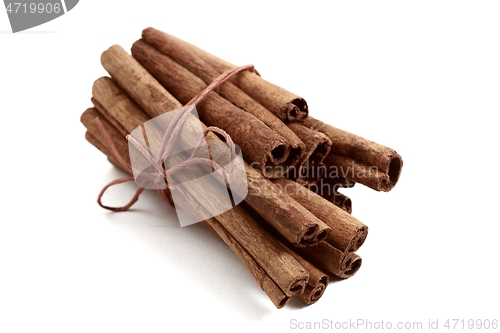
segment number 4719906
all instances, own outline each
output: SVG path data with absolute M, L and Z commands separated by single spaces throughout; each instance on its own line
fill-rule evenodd
M 44 3 L 29 3 L 29 7 L 27 3 L 9 3 L 7 7 L 6 6 L 6 11 L 10 14 L 12 13 L 16 14 L 25 13 L 25 14 L 29 13 L 33 14 L 38 13 L 46 13 L 48 14 L 53 13 L 57 14 L 61 12 L 61 5 L 58 3 L 54 4 L 48 3 L 44 4 Z

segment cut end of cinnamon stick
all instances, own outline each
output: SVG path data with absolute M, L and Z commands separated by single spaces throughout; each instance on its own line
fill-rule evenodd
M 326 170 L 323 161 L 330 152 L 332 144 L 331 140 L 324 134 L 306 127 L 299 123 L 291 123 L 287 126 L 305 143 L 305 151 L 301 161 L 297 164 L 298 173 L 295 177 L 300 184 L 305 186 L 314 184 L 322 178 Z
M 291 285 L 286 293 L 290 296 L 300 295 L 303 294 L 307 285 L 307 279 L 299 278 L 293 283 Z
M 331 229 L 327 227 L 328 226 L 322 224 L 320 225 L 316 224 L 316 225 L 311 226 L 305 233 L 301 239 L 299 246 L 313 246 L 322 241 L 326 240 L 331 230 Z
M 280 300 L 278 304 L 275 304 L 275 306 L 279 309 L 280 309 L 287 305 L 291 299 L 291 297 L 286 295 L 283 297 L 284 298 Z
M 351 158 L 330 153 L 325 160 L 325 164 L 328 170 L 340 170 L 343 177 L 366 186 L 377 191 L 388 192 L 395 186 L 401 172 L 402 164 L 402 160 L 399 155 L 396 154 L 391 158 L 392 170 L 390 169 L 386 172 L 381 171 L 377 166 L 370 166 L 359 162 Z
M 304 154 L 305 147 L 301 144 L 298 144 L 294 146 L 290 146 L 290 151 L 289 156 L 285 164 L 286 166 L 290 166 L 289 170 L 295 167 L 299 162 Z
M 335 191 L 331 197 L 331 200 L 333 204 L 350 214 L 352 213 L 352 200 L 347 196 L 336 191 Z
M 272 179 L 282 177 L 285 172 L 287 171 L 291 164 L 298 157 L 291 155 L 292 151 L 291 147 L 287 144 L 282 143 L 278 143 L 276 147 L 271 151 L 262 167 L 260 169 L 264 177 Z
M 283 107 L 286 116 L 286 121 L 293 122 L 300 121 L 308 117 L 308 106 L 306 100 L 300 97 L 296 97 Z
M 365 226 L 359 229 L 356 237 L 351 245 L 349 249 L 349 251 L 354 252 L 358 250 L 364 243 L 367 237 L 368 233 L 368 228 L 369 227 Z
M 400 177 L 400 175 L 402 170 L 403 162 L 402 157 L 398 154 L 396 152 L 396 155 L 392 157 L 391 161 L 390 161 L 388 174 L 389 178 L 389 182 L 386 187 L 387 187 L 387 191 L 390 191 L 397 183 Z
M 340 274 L 338 276 L 341 278 L 346 279 L 352 277 L 358 271 L 361 266 L 362 262 L 362 258 L 358 255 L 355 253 L 351 253 L 347 254 L 342 263 Z
M 315 150 L 311 153 L 311 155 L 309 159 L 312 164 L 317 165 L 321 164 L 330 151 L 332 143 L 331 142 L 327 137 L 325 137 L 320 139 L 317 145 Z
M 315 287 L 312 292 L 308 304 L 311 305 L 317 302 L 321 297 L 326 289 L 326 286 L 324 285 L 320 285 L 316 287 Z
M 305 304 L 310 305 L 314 304 L 315 303 L 321 298 L 325 291 L 328 284 L 328 277 L 326 274 L 320 281 L 317 285 L 313 286 L 314 285 L 307 285 L 307 286 L 303 294 L 298 296 Z

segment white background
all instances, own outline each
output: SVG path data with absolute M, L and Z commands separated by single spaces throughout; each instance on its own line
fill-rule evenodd
M 6 12 L 0 11 L 1 220 L 0 225 L 0 332 L 168 332 L 214 328 L 220 331 L 290 330 L 292 319 L 302 322 L 328 320 L 336 322 L 364 319 L 376 322 L 423 321 L 439 319 L 441 329 L 446 319 L 499 319 L 499 284 L 498 145 L 500 141 L 497 116 L 500 108 L 500 3 L 493 1 L 411 1 L 299 2 L 139 1 L 135 2 L 83 0 L 65 16 L 23 33 L 11 34 Z M 116 43 L 128 50 L 148 25 L 167 31 L 238 65 L 253 63 L 265 78 L 307 98 L 311 114 L 334 125 L 396 149 L 405 159 L 400 182 L 390 193 L 378 193 L 359 185 L 344 192 L 353 199 L 353 215 L 371 227 L 368 239 L 359 252 L 364 261 L 358 273 L 349 280 L 331 283 L 320 302 L 306 308 L 296 301 L 277 311 L 244 267 L 223 242 L 198 225 L 180 228 L 173 212 L 153 193 L 144 194 L 131 212 L 110 213 L 96 206 L 96 196 L 104 184 L 123 175 L 110 165 L 102 154 L 84 140 L 84 128 L 79 121 L 80 114 L 90 105 L 92 81 L 106 74 L 99 62 L 101 52 Z M 134 186 L 110 190 L 107 203 L 122 204 L 133 194 Z

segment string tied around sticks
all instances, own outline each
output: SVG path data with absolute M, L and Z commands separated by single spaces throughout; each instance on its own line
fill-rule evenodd
M 246 65 L 228 71 L 222 74 L 217 78 L 201 92 L 189 101 L 180 112 L 178 112 L 170 122 L 162 138 L 159 151 L 156 158 L 136 139 L 128 134 L 126 138 L 154 168 L 156 172 L 150 173 L 141 172 L 141 177 L 144 181 L 151 180 L 156 184 L 166 185 L 166 189 L 156 189 L 160 196 L 169 206 L 174 207 L 173 201 L 167 190 L 168 189 L 174 189 L 176 185 L 171 176 L 188 166 L 199 164 L 209 164 L 213 170 L 221 175 L 226 181 L 231 182 L 235 175 L 234 159 L 236 154 L 235 147 L 231 138 L 225 131 L 217 127 L 211 126 L 206 128 L 201 135 L 195 148 L 189 157 L 183 162 L 167 169 L 164 166 L 164 161 L 168 157 L 175 142 L 186 120 L 194 109 L 196 104 L 200 102 L 207 95 L 229 79 L 234 75 L 244 70 L 248 70 L 260 76 L 253 65 Z M 195 157 L 209 132 L 214 132 L 220 134 L 231 147 L 231 158 L 229 164 L 229 172 L 210 158 Z M 126 205 L 119 207 L 113 207 L 102 204 L 102 198 L 107 190 L 111 187 L 116 185 L 135 180 L 135 177 L 125 177 L 113 181 L 104 186 L 98 196 L 97 203 L 103 208 L 115 212 L 126 211 L 130 209 L 137 201 L 144 189 L 140 184 L 133 197 Z M 99 119 L 95 117 L 94 121 L 113 154 L 122 166 L 131 173 L 136 174 L 137 170 L 121 156 L 110 136 Z M 170 177 L 167 183 L 167 172 Z

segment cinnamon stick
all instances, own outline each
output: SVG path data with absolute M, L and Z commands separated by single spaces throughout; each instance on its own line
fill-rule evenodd
M 354 174 L 359 174 L 358 177 L 352 176 L 352 172 L 346 177 L 379 191 L 390 191 L 396 184 L 399 178 L 403 164 L 401 156 L 394 150 L 351 133 L 341 130 L 311 117 L 307 117 L 302 124 L 307 127 L 323 133 L 334 143 L 331 150 L 332 157 L 325 161 L 326 167 L 335 166 L 348 168 L 350 165 L 355 170 Z
M 296 167 L 298 169 L 297 180 L 300 184 L 306 186 L 312 184 L 314 184 L 323 176 L 325 169 L 323 161 L 330 151 L 332 143 L 327 136 L 317 131 L 312 130 L 298 123 L 291 123 L 287 126 L 305 143 L 306 147 L 305 152 L 302 158 L 299 162 Z
M 330 152 L 332 146 L 332 142 L 327 136 L 322 133 L 308 128 L 304 126 L 300 123 L 291 123 L 287 125 L 306 145 L 305 157 L 314 165 L 320 164 Z
M 322 241 L 313 246 L 303 247 L 291 247 L 289 243 L 266 222 L 256 211 L 249 207 L 246 203 L 239 204 L 244 207 L 247 212 L 263 226 L 280 242 L 288 247 L 288 249 L 296 253 L 312 264 L 320 270 L 324 272 L 338 277 L 344 279 L 351 277 L 358 271 L 362 263 L 361 257 L 354 252 L 342 251 L 326 241 Z
M 267 232 L 261 227 L 257 223 L 251 216 L 240 207 L 236 207 L 217 216 L 217 219 L 231 234 L 250 254 L 256 261 L 267 273 L 285 294 L 291 296 L 303 293 L 308 279 L 308 275 L 304 268 Z M 93 109 L 88 109 L 81 117 L 82 122 L 89 132 L 100 140 L 104 140 L 97 128 L 93 125 L 95 117 L 99 118 L 120 152 L 124 152 L 129 148 L 126 148 L 126 142 L 116 129 L 111 124 L 98 114 L 94 114 Z M 187 193 L 187 200 L 197 200 Z
M 245 175 L 236 174 L 236 177 L 246 177 L 248 185 L 248 194 L 245 201 L 260 214 L 281 234 L 291 243 L 295 246 L 310 246 L 326 238 L 330 228 L 306 209 L 291 198 L 280 194 L 280 189 L 245 162 Z M 110 73 L 114 80 L 129 96 L 133 98 L 150 117 L 155 117 L 171 110 L 164 106 L 162 101 L 173 97 L 134 59 L 120 47 L 115 45 L 103 53 L 101 60 L 105 69 Z M 189 128 L 199 126 L 204 130 L 206 126 L 193 116 L 187 119 L 183 127 Z M 206 140 L 210 145 L 221 142 L 219 138 L 212 133 L 208 133 Z M 112 97 L 108 100 L 97 100 L 106 108 L 111 103 Z M 187 135 L 181 139 L 191 143 L 196 139 L 192 136 Z M 140 126 L 142 119 L 135 119 L 132 115 L 128 118 L 135 121 L 134 126 Z M 117 120 L 129 131 L 133 130 L 133 126 Z M 212 153 L 217 154 L 218 145 L 212 149 Z M 154 95 L 154 100 L 150 97 Z M 112 112 L 111 107 L 108 112 Z M 110 94 L 106 93 L 104 97 Z
M 120 123 L 106 111 L 98 101 L 93 97 L 92 96 L 91 101 L 93 104 L 95 109 L 108 121 L 125 137 L 128 133 Z
M 326 158 L 324 162 L 328 172 L 332 173 L 336 173 L 348 179 L 362 184 L 377 191 L 383 191 L 388 192 L 395 186 L 394 177 L 392 179 L 390 174 L 382 172 L 375 166 L 371 166 L 361 163 L 354 159 L 332 153 L 330 153 Z M 398 157 L 393 161 L 399 161 Z M 399 165 L 399 162 L 395 163 Z
M 308 116 L 308 107 L 306 101 L 302 98 L 284 89 L 265 80 L 256 74 L 245 71 L 238 74 L 232 81 L 237 86 L 283 121 L 291 122 L 302 120 Z M 170 38 L 175 40 L 180 44 L 210 65 L 220 73 L 230 70 L 236 67 L 236 66 L 217 57 L 193 45 L 173 36 L 169 35 Z
M 272 181 L 276 184 L 281 187 L 283 191 L 300 203 L 317 217 L 328 225 L 331 229 L 330 233 L 325 240 L 338 249 L 345 253 L 350 252 L 357 251 L 364 242 L 367 236 L 368 231 L 368 227 L 351 215 L 320 196 L 297 183 L 289 179 L 283 178 Z
M 241 149 L 243 156 L 251 165 L 260 170 L 266 178 L 275 178 L 280 177 L 291 167 L 298 162 L 297 156 L 293 157 L 293 161 L 289 161 L 290 145 L 284 138 L 253 115 L 237 107 L 216 93 L 211 91 L 196 107 L 201 121 L 211 126 L 216 126 L 226 131 Z M 132 54 L 137 61 L 145 68 L 176 98 L 183 104 L 187 103 L 207 86 L 202 80 L 142 40 L 133 43 Z
M 230 82 L 225 82 L 215 90 L 220 95 L 238 107 L 250 113 L 260 120 L 283 137 L 289 143 L 291 148 L 289 158 L 290 162 L 288 164 L 293 166 L 301 156 L 305 147 L 300 138 L 277 117 L 275 115 L 236 86 Z M 191 72 L 208 85 L 218 77 L 220 73 L 206 62 L 184 47 L 178 40 L 163 32 L 152 28 L 143 29 L 142 35 L 143 39 L 150 45 L 169 57 L 174 61 Z
M 338 207 L 344 210 L 350 214 L 352 213 L 352 200 L 347 196 L 339 192 L 339 188 L 352 188 L 356 183 L 348 179 L 340 177 L 335 177 L 331 178 L 327 176 L 321 179 L 315 184 L 311 184 L 307 186 L 308 189 L 321 196 L 334 204 Z
M 360 256 L 353 252 L 345 253 L 326 242 L 319 242 L 315 247 L 297 248 L 293 249 L 317 267 L 327 273 L 332 274 L 340 278 L 345 279 L 353 276 L 358 271 L 362 264 L 362 260 Z
M 352 200 L 347 196 L 335 190 L 331 197 L 331 202 L 338 207 L 350 214 L 352 214 Z
M 287 296 L 276 284 L 255 260 L 236 240 L 214 217 L 201 223 L 208 229 L 212 231 L 224 241 L 245 265 L 248 269 L 262 289 L 268 296 L 277 308 L 283 308 L 289 301 L 291 296 Z M 88 141 L 107 156 L 109 161 L 118 168 L 131 175 L 130 170 L 125 169 L 108 150 L 105 145 L 102 143 L 87 131 L 85 136 Z M 122 150 L 121 154 L 126 154 L 126 152 Z
M 92 90 L 93 100 L 97 101 L 99 104 L 104 103 L 106 104 L 102 106 L 102 111 L 107 110 L 106 113 L 110 114 L 111 118 L 115 119 L 118 124 L 125 129 L 126 134 L 130 133 L 137 127 L 154 117 L 144 113 L 143 109 L 126 93 L 114 82 L 108 77 L 102 77 L 93 82 Z M 150 101 L 148 105 L 150 112 L 154 109 L 154 104 L 159 101 Z M 152 93 L 154 94 L 153 88 L 151 88 Z M 169 95 L 165 94 L 161 98 Z M 161 112 L 156 115 L 162 114 Z
M 298 296 L 303 302 L 309 305 L 316 303 L 321 297 L 325 291 L 329 283 L 329 279 L 328 275 L 323 272 L 315 266 L 301 256 L 293 250 L 288 247 L 282 243 L 280 243 L 284 248 L 288 250 L 291 255 L 306 269 L 309 274 L 309 279 L 306 287 L 304 293 Z
M 89 108 L 83 112 L 80 118 L 81 123 L 86 127 L 88 132 L 100 142 L 104 142 L 106 141 L 97 127 L 93 119 L 99 118 L 104 127 L 107 129 L 110 136 L 114 144 L 125 160 L 128 161 L 130 160 L 128 144 L 123 135 L 105 118 L 94 108 Z

